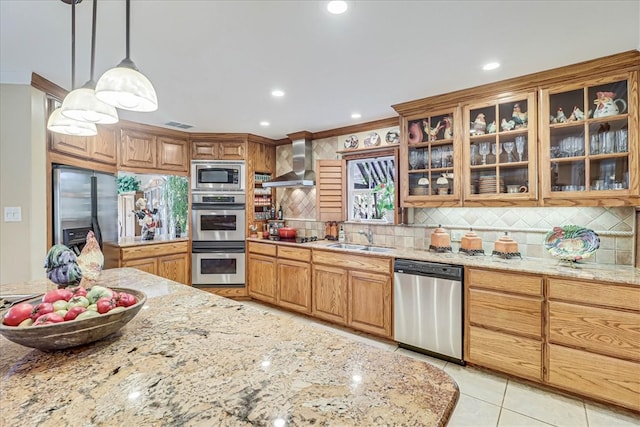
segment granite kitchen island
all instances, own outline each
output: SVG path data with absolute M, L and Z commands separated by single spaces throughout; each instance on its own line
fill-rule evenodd
M 129 268 L 104 270 L 97 285 L 139 289 L 147 294 L 147 302 L 137 316 L 116 334 L 86 346 L 50 353 L 24 347 L 0 337 L 0 425 L 77 426 L 109 425 L 157 426 L 328 425 L 382 425 L 439 426 L 447 423 L 459 396 L 458 386 L 444 371 L 426 363 L 360 343 L 298 319 L 275 314 Z M 54 286 L 43 280 L 24 284 L 0 286 L 1 294 L 43 292 Z

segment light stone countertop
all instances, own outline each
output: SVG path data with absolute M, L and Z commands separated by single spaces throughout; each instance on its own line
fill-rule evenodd
M 129 237 L 122 237 L 116 242 L 104 242 L 114 246 L 121 247 L 127 247 L 158 244 L 177 242 L 188 242 L 189 240 L 188 236 L 181 237 L 174 237 L 167 235 L 158 235 L 152 240 L 142 240 L 141 236 Z
M 557 260 L 526 257 L 522 259 L 518 258 L 504 259 L 490 254 L 470 256 L 463 253 L 438 253 L 422 249 L 402 249 L 390 248 L 389 252 L 375 253 L 354 249 L 329 248 L 329 245 L 336 244 L 336 241 L 319 240 L 315 242 L 299 243 L 292 243 L 253 238 L 248 238 L 249 241 L 292 246 L 305 248 L 324 249 L 363 255 L 413 259 L 417 260 L 476 267 L 488 268 L 516 272 L 527 273 L 583 280 L 603 281 L 618 284 L 628 284 L 640 286 L 640 269 L 629 266 L 587 263 L 577 263 L 574 268 L 565 263 L 561 263 Z
M 147 302 L 138 315 L 118 332 L 98 342 L 68 350 L 48 353 L 20 346 L 0 337 L 0 425 L 51 426 L 215 426 L 278 425 L 279 418 L 288 426 L 311 425 L 369 426 L 378 425 L 441 426 L 446 424 L 460 395 L 457 385 L 444 371 L 424 362 L 357 342 L 299 319 L 285 317 L 129 268 L 103 270 L 97 285 L 139 289 L 147 294 Z M 24 284 L 1 285 L 2 294 L 42 292 L 54 286 L 51 282 L 41 280 Z

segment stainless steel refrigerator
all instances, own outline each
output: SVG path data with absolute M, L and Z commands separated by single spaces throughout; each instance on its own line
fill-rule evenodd
M 116 176 L 100 172 L 61 165 L 54 165 L 52 181 L 53 185 L 53 244 L 63 244 L 71 248 L 78 254 L 84 245 L 88 231 L 92 229 L 101 247 L 103 241 L 118 242 L 118 220 L 117 183 Z

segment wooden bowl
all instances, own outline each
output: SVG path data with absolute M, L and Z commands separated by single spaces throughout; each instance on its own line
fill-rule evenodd
M 132 319 L 140 310 L 146 301 L 146 295 L 140 291 L 124 288 L 109 288 L 117 292 L 124 292 L 134 295 L 137 300 L 135 304 L 118 313 L 108 313 L 95 317 L 86 319 L 69 321 L 41 326 L 19 328 L 0 324 L 0 334 L 11 341 L 24 346 L 47 351 L 64 349 L 90 343 L 101 339 L 117 331 Z M 41 296 L 27 302 L 32 304 L 41 302 Z M 0 317 L 5 315 L 6 310 L 0 311 Z

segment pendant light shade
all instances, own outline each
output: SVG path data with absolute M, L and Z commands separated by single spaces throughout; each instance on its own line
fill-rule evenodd
M 95 90 L 98 99 L 108 104 L 118 108 L 134 111 L 145 112 L 149 112 L 157 110 L 158 104 L 156 93 L 154 88 L 149 79 L 139 72 L 135 64 L 130 58 L 130 0 L 126 0 L 126 57 L 122 60 L 120 64 L 104 73 L 97 83 Z
M 76 89 L 69 93 L 65 98 L 62 104 L 61 111 L 64 116 L 73 119 L 92 123 L 103 124 L 112 124 L 118 122 L 118 116 L 116 108 L 103 102 L 96 97 L 95 92 L 94 70 L 95 68 L 95 47 L 96 31 L 97 9 L 97 0 L 93 0 L 92 23 L 91 52 L 91 74 L 90 79 L 82 88 Z
M 76 136 L 93 136 L 97 135 L 97 129 L 95 124 L 76 120 L 65 117 L 61 112 L 61 108 L 58 108 L 53 111 L 48 120 L 47 125 L 47 129 L 53 132 Z

